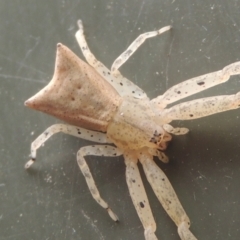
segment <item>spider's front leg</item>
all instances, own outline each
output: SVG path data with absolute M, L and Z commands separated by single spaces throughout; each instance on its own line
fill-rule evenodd
M 165 108 L 167 105 L 197 93 L 217 85 L 225 82 L 229 80 L 231 76 L 240 74 L 240 61 L 231 64 L 223 68 L 222 70 L 210 73 L 190 79 L 175 85 L 166 91 L 163 95 L 159 96 L 156 98 L 151 100 L 151 102 L 158 106 L 161 109 Z
M 125 153 L 124 156 L 126 168 L 126 179 L 130 194 L 132 200 L 138 215 L 143 225 L 145 232 L 144 230 L 145 239 L 148 240 L 157 240 L 157 238 L 154 232 L 156 231 L 156 225 L 149 203 L 141 178 L 140 174 L 138 169 L 137 162 L 138 161 L 135 155 L 130 153 Z
M 138 154 L 139 160 L 143 166 L 144 171 L 149 182 L 157 197 L 165 210 L 175 223 L 178 228 L 178 232 L 181 240 L 196 240 L 195 236 L 191 233 L 189 229 L 190 225 L 190 221 L 183 208 L 171 184 L 166 176 L 161 169 L 157 166 L 153 160 L 151 155 L 147 151 L 143 151 Z
M 168 109 L 164 109 L 160 114 L 160 117 L 164 119 L 168 122 L 170 122 L 173 120 L 187 120 L 199 118 L 218 113 L 230 110 L 239 108 L 240 106 L 240 92 L 234 95 L 227 95 L 211 97 L 199 99 L 187 102 L 181 103 L 172 107 Z

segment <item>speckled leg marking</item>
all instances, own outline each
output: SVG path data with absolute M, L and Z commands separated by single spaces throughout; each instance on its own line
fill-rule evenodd
M 122 152 L 116 148 L 111 146 L 105 145 L 92 145 L 94 146 L 89 146 L 83 147 L 78 151 L 77 156 L 77 161 L 80 168 L 86 180 L 89 189 L 93 197 L 99 205 L 106 209 L 109 215 L 114 221 L 118 221 L 118 217 L 117 216 L 111 209 L 108 205 L 101 197 L 89 168 L 86 162 L 84 157 L 87 156 L 91 155 L 100 156 L 104 156 L 109 157 L 118 156 L 122 155 Z
M 126 167 L 126 179 L 130 194 L 134 205 L 138 215 L 143 225 L 145 232 L 144 232 L 146 240 L 157 240 L 157 236 L 153 233 L 156 231 L 156 226 L 149 203 L 144 187 L 142 181 L 138 168 L 137 163 L 137 159 L 134 155 L 128 154 L 124 154 L 124 156 Z
M 169 133 L 176 135 L 183 135 L 188 133 L 189 131 L 189 129 L 187 128 L 178 128 L 180 127 L 175 128 L 173 127 L 169 124 L 164 124 L 163 126 L 164 130 L 168 132 Z
M 111 68 L 111 72 L 114 73 L 116 72 L 117 74 L 117 71 L 130 57 L 145 41 L 146 39 L 154 37 L 159 35 L 171 29 L 173 27 L 169 26 L 166 26 L 160 29 L 160 30 L 149 32 L 144 33 L 138 36 L 126 50 L 114 61 Z
M 168 109 L 164 109 L 161 114 L 165 119 L 169 122 L 173 120 L 186 120 L 200 118 L 217 113 L 222 112 L 229 110 L 236 109 L 240 107 L 240 91 L 239 93 L 232 95 L 227 95 L 212 97 L 204 98 L 191 101 L 178 104 Z
M 173 188 L 168 179 L 161 169 L 157 166 L 153 160 L 151 155 L 146 152 L 142 152 L 138 154 L 139 160 L 143 166 L 144 171 L 149 182 L 157 197 L 161 203 L 165 210 L 175 223 L 178 227 L 178 231 L 182 232 L 180 236 L 182 240 L 197 240 L 192 234 L 189 229 L 188 229 L 190 225 L 190 221 L 183 208 Z M 185 236 L 190 236 L 192 237 L 185 238 Z
M 117 76 L 113 76 L 108 68 L 103 64 L 95 58 L 95 57 L 90 50 L 86 41 L 84 34 L 84 30 L 83 25 L 81 20 L 79 20 L 78 23 L 79 29 L 77 32 L 75 36 L 84 56 L 89 64 L 90 65 L 106 80 L 114 87 L 121 96 L 133 96 L 136 98 L 147 98 L 147 96 L 145 92 L 140 88 L 136 85 L 127 79 L 125 78 L 118 72 Z
M 35 162 L 37 149 L 44 143 L 53 135 L 57 133 L 61 132 L 81 138 L 87 140 L 100 143 L 110 143 L 110 141 L 106 136 L 106 134 L 94 131 L 88 130 L 70 125 L 62 124 L 57 124 L 53 125 L 48 128 L 32 142 L 31 147 L 31 160 L 29 160 L 25 165 L 26 170 L 28 168 Z
M 159 96 L 151 101 L 152 102 L 158 105 L 161 109 L 166 107 L 169 104 L 177 101 L 186 97 L 197 93 L 227 81 L 229 80 L 230 76 L 236 75 L 240 74 L 240 61 L 229 65 L 223 68 L 222 70 L 207 74 L 187 80 L 168 89 L 163 95 Z

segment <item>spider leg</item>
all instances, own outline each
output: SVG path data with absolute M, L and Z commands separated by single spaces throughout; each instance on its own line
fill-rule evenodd
M 240 106 L 240 92 L 234 95 L 227 95 L 204 98 L 203 98 L 187 102 L 181 103 L 172 107 L 168 109 L 164 109 L 160 114 L 160 118 L 166 119 L 166 122 L 170 122 L 173 120 L 186 120 L 199 118 L 225 111 L 239 108 Z
M 180 127 L 175 128 L 169 124 L 164 124 L 163 126 L 164 130 L 168 132 L 169 133 L 176 135 L 183 135 L 188 133 L 189 131 L 189 129 L 187 128 L 178 128 Z
M 84 176 L 87 183 L 89 189 L 93 197 L 99 205 L 106 209 L 109 215 L 114 221 L 118 221 L 118 219 L 117 215 L 113 212 L 109 206 L 101 197 L 89 168 L 86 162 L 85 157 L 86 156 L 92 155 L 99 156 L 105 156 L 109 157 L 122 155 L 122 152 L 116 148 L 112 146 L 104 145 L 92 145 L 94 146 L 89 146 L 83 147 L 78 151 L 77 156 L 77 161 L 80 168 Z
M 193 78 L 180 83 L 172 87 L 166 91 L 163 95 L 159 96 L 156 98 L 151 100 L 151 103 L 152 102 L 161 108 L 165 108 L 168 104 L 172 103 L 184 98 L 202 91 L 217 85 L 225 82 L 228 81 L 231 76 L 240 74 L 240 61 L 231 64 L 223 68 L 222 70 L 214 72 Z
M 81 20 L 78 20 L 78 22 L 79 30 L 77 31 L 75 36 L 84 56 L 89 64 L 90 65 L 106 80 L 112 85 L 121 96 L 127 95 L 129 96 L 133 96 L 136 98 L 147 98 L 147 96 L 145 92 L 140 88 L 136 85 L 121 75 L 120 72 L 115 76 L 112 75 L 110 71 L 104 64 L 97 60 L 90 50 L 86 41 L 84 34 L 84 30 L 83 25 Z
M 154 220 L 147 196 L 143 185 L 137 164 L 137 159 L 134 155 L 130 154 L 124 154 L 125 163 L 126 167 L 126 179 L 130 194 L 131 197 L 136 210 L 139 217 L 143 225 L 145 232 L 144 230 L 145 239 L 148 240 L 157 240 L 157 238 L 154 232 L 156 231 L 156 224 Z
M 169 158 L 167 157 L 165 153 L 157 149 L 153 148 L 149 148 L 148 151 L 151 155 L 158 157 L 158 159 L 164 163 L 168 163 L 169 162 Z
M 117 74 L 117 71 L 130 57 L 145 41 L 146 39 L 157 36 L 171 29 L 173 27 L 169 26 L 166 26 L 158 30 L 144 33 L 138 36 L 126 50 L 114 61 L 111 68 L 111 72 L 116 72 Z
M 149 182 L 157 197 L 165 210 L 178 227 L 178 231 L 181 239 L 184 240 L 197 240 L 189 230 L 190 221 L 183 208 L 173 188 L 168 179 L 161 169 L 156 165 L 151 156 L 148 152 L 145 151 L 138 154 L 139 160 L 143 166 L 144 171 Z
M 35 162 L 36 158 L 37 149 L 43 145 L 51 136 L 57 133 L 62 132 L 66 134 L 72 135 L 83 139 L 92 141 L 100 143 L 111 143 L 110 141 L 104 133 L 88 130 L 78 127 L 70 125 L 62 124 L 54 124 L 48 128 L 33 141 L 31 145 L 31 160 L 29 160 L 25 165 L 26 170 L 28 168 Z

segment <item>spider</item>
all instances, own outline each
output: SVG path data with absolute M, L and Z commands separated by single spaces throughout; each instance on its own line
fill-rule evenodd
M 170 88 L 162 95 L 150 100 L 142 89 L 121 75 L 118 69 L 140 46 L 147 39 L 159 35 L 171 29 L 170 25 L 159 30 L 141 34 L 114 62 L 110 70 L 97 60 L 91 52 L 85 39 L 82 21 L 78 20 L 79 29 L 76 34 L 76 39 L 86 59 L 88 64 L 77 57 L 72 51 L 62 44 L 57 44 L 57 52 L 54 75 L 49 84 L 36 94 L 25 102 L 26 106 L 52 115 L 70 124 L 53 124 L 31 143 L 31 158 L 24 167 L 28 168 L 36 161 L 36 150 L 54 134 L 61 132 L 102 144 L 81 147 L 77 154 L 77 162 L 85 178 L 92 196 L 100 206 L 106 209 L 112 219 L 118 222 L 118 217 L 111 209 L 105 200 L 101 197 L 88 166 L 85 157 L 90 155 L 110 157 L 123 155 L 126 167 L 126 180 L 132 200 L 143 226 L 146 240 L 157 240 L 155 233 L 156 225 L 137 165 L 138 161 L 142 164 L 144 172 L 154 192 L 167 213 L 177 226 L 178 234 L 182 240 L 193 240 L 197 238 L 189 231 L 190 221 L 166 175 L 156 164 L 153 160 L 154 155 L 164 162 L 168 162 L 168 158 L 163 152 L 171 138 L 171 134 L 182 135 L 188 132 L 188 128 L 175 128 L 168 123 L 174 120 L 185 120 L 198 118 L 240 107 L 240 92 L 235 95 L 215 96 L 181 103 L 166 109 L 167 105 L 216 85 L 227 81 L 231 75 L 240 74 L 240 62 L 236 62 L 225 67 L 221 70 L 187 80 Z

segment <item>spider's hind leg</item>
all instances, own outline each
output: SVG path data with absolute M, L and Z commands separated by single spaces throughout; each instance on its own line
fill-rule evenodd
M 169 26 L 166 26 L 158 30 L 144 33 L 138 36 L 124 52 L 114 61 L 111 68 L 111 72 L 116 73 L 117 75 L 117 70 L 125 63 L 136 50 L 144 43 L 146 39 L 157 36 L 171 29 L 173 27 Z
M 111 209 L 107 203 L 102 199 L 95 183 L 94 179 L 86 162 L 85 157 L 86 156 L 90 155 L 101 156 L 105 156 L 110 157 L 122 155 L 122 152 L 116 148 L 111 146 L 105 145 L 94 145 L 90 146 L 83 147 L 78 151 L 77 156 L 77 161 L 80 168 L 84 176 L 87 183 L 89 189 L 93 197 L 99 205 L 106 209 L 109 215 L 114 221 L 118 221 L 118 217 L 117 216 Z
M 49 138 L 55 134 L 60 132 L 74 136 L 80 138 L 100 143 L 110 143 L 108 138 L 107 138 L 105 133 L 98 132 L 89 130 L 75 126 L 64 124 L 54 124 L 48 128 L 34 140 L 31 144 L 31 159 L 25 164 L 25 168 L 27 169 L 34 163 L 36 159 L 37 151 Z
M 98 61 L 91 51 L 88 45 L 84 35 L 84 30 L 83 25 L 81 20 L 78 21 L 79 30 L 77 31 L 75 36 L 84 56 L 86 59 L 89 65 L 90 65 L 110 84 L 114 87 L 121 96 L 132 96 L 136 98 L 140 98 L 142 99 L 147 98 L 146 94 L 143 90 L 126 78 L 122 76 L 120 72 L 119 71 L 115 77 L 111 72 L 102 62 Z

